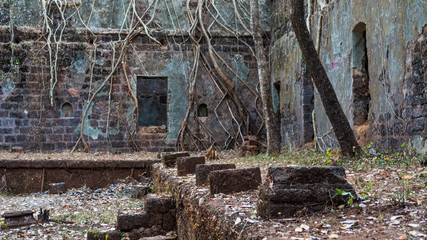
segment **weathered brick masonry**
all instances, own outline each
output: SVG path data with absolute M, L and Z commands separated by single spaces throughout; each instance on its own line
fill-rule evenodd
M 7 150 L 17 144 L 28 150 L 59 151 L 72 149 L 79 138 L 82 116 L 93 93 L 102 85 L 90 106 L 83 133 L 92 151 L 173 150 L 190 102 L 189 88 L 195 78 L 194 102 L 190 114 L 187 135 L 194 140 L 185 142 L 205 149 L 214 143 L 218 146 L 228 148 L 239 142 L 238 123 L 234 119 L 237 109 L 212 80 L 219 77 L 213 69 L 205 39 L 201 39 L 197 75 L 192 78 L 196 46 L 189 36 L 191 25 L 187 15 L 185 0 L 173 0 L 169 9 L 161 0 L 155 18 L 149 25 L 149 33 L 160 43 L 155 43 L 143 30 L 130 38 L 123 52 L 121 48 L 131 26 L 139 21 L 134 18 L 132 23 L 127 7 L 114 1 L 95 1 L 93 10 L 91 0 L 67 1 L 64 14 L 68 19 L 64 26 L 60 10 L 52 5 L 46 14 L 51 17 L 50 28 L 57 30 L 50 38 L 43 21 L 43 13 L 40 1 L 22 0 L 0 2 L 0 149 Z M 404 142 L 421 154 L 427 152 L 426 131 L 426 61 L 425 51 L 427 14 L 424 5 L 417 0 L 397 1 L 391 6 L 387 0 L 358 1 L 332 1 L 321 10 L 319 4 L 307 4 L 311 9 L 307 11 L 310 30 L 322 61 L 344 111 L 362 146 L 372 141 L 382 151 L 401 151 Z M 274 87 L 273 102 L 280 126 L 282 146 L 287 149 L 300 148 L 314 140 L 321 149 L 338 146 L 330 124 L 305 66 L 289 20 L 290 0 L 282 1 L 261 1 L 261 24 L 265 34 L 265 43 L 271 65 L 271 79 Z M 225 64 L 217 57 L 221 69 L 229 78 L 250 116 L 250 134 L 254 134 L 262 122 L 256 108 L 260 109 L 261 102 L 244 84 L 257 91 L 257 66 L 249 46 L 254 46 L 251 38 L 236 20 L 231 2 L 225 1 L 215 6 L 222 15 L 216 19 L 233 30 L 228 31 L 213 20 L 213 16 L 204 11 L 203 22 L 209 31 L 212 45 Z M 147 0 L 136 1 L 135 11 L 141 14 L 151 5 Z M 133 113 L 136 97 L 139 105 L 138 120 Z M 189 1 L 190 12 L 194 13 L 198 1 Z M 202 33 L 196 27 L 195 35 L 198 40 Z M 249 16 L 244 15 L 243 21 L 249 26 Z M 151 17 L 147 13 L 142 20 L 148 22 Z M 248 1 L 242 3 L 248 7 Z
M 10 43 L 11 30 L 9 27 L 1 27 L 0 32 L 0 65 L 3 84 L 0 89 L 0 148 L 6 150 L 15 145 L 23 146 L 27 150 L 59 151 L 72 149 L 79 137 L 81 118 L 88 99 L 96 88 L 111 74 L 114 54 L 118 62 L 119 46 L 114 50 L 110 45 L 111 41 L 117 40 L 119 35 L 101 33 L 96 36 L 96 40 L 84 33 L 71 30 L 64 35 L 64 39 L 58 47 L 57 80 L 53 95 L 53 105 L 50 104 L 49 93 L 50 66 L 48 52 L 38 30 L 34 28 L 14 28 L 14 36 L 20 36 Z M 129 110 L 133 108 L 133 103 L 123 71 L 123 65 L 120 63 L 112 78 L 95 98 L 89 112 L 85 131 L 91 150 L 113 151 L 127 151 L 134 149 L 153 151 L 174 147 L 173 137 L 168 140 L 165 133 L 160 140 L 156 132 L 152 133 L 136 135 L 134 147 L 130 138 L 131 125 Z M 164 42 L 163 46 L 154 43 L 143 34 L 132 39 L 132 49 L 127 50 L 125 59 L 128 78 L 137 75 L 147 75 L 147 70 L 154 73 L 149 75 L 165 75 L 174 74 L 181 69 L 171 69 L 164 73 L 158 73 L 160 67 L 155 64 L 167 65 L 184 56 L 192 56 L 193 46 L 181 37 L 169 36 L 157 38 Z M 236 56 L 241 58 L 241 62 L 254 71 L 256 65 L 247 47 L 233 38 L 220 37 L 213 39 L 216 50 L 227 56 Z M 211 110 L 220 96 L 209 91 L 213 84 L 209 79 L 205 70 L 201 69 L 199 75 L 201 82 L 197 92 L 198 102 L 210 103 Z M 73 111 L 67 116 L 61 115 L 61 107 L 70 103 Z M 175 91 L 181 91 L 181 97 L 188 98 L 185 80 Z M 168 123 L 179 129 L 182 119 L 170 119 Z M 212 119 L 214 115 L 210 109 L 211 118 L 207 120 L 207 125 L 216 126 Z M 136 57 L 143 57 L 146 62 L 141 68 Z M 111 113 L 109 116 L 109 98 L 108 93 L 111 89 Z M 243 101 L 251 102 L 253 98 L 249 97 Z M 109 133 L 107 142 L 107 123 L 109 127 Z M 202 46 L 202 50 L 206 51 L 206 46 Z M 165 142 L 170 142 L 167 146 Z

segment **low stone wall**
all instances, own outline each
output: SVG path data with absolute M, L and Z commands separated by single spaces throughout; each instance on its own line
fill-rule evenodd
M 152 175 L 156 192 L 168 191 L 174 199 L 177 207 L 176 211 L 177 229 L 178 236 L 182 239 L 190 240 L 195 239 L 263 239 L 262 234 L 257 232 L 254 225 L 250 224 L 236 224 L 236 215 L 227 214 L 225 206 L 219 206 L 216 201 L 211 201 L 212 196 L 207 188 L 203 188 L 195 186 L 195 176 L 180 177 L 176 176 L 176 170 L 172 169 L 165 169 L 159 164 L 154 164 L 152 171 Z
M 4 159 L 0 161 L 0 190 L 16 194 L 38 192 L 47 190 L 49 184 L 53 183 L 64 182 L 66 183 L 67 188 L 76 188 L 84 186 L 94 189 L 101 188 L 113 183 L 117 179 L 123 179 L 127 177 L 131 177 L 137 179 L 144 174 L 150 175 L 153 164 L 159 162 L 158 160 L 104 160 L 100 161 L 92 160 L 6 160 Z

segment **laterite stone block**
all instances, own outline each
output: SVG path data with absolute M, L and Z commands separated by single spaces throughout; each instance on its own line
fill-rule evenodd
M 196 185 L 201 186 L 199 185 L 204 185 L 208 184 L 208 180 L 209 174 L 213 171 L 231 169 L 235 169 L 237 165 L 233 164 L 208 164 L 206 165 L 197 165 L 196 168 Z
M 162 156 L 161 161 L 164 167 L 169 168 L 173 168 L 176 166 L 176 162 L 177 158 L 185 157 L 189 157 L 191 155 L 187 152 L 180 152 L 176 153 L 169 153 Z
M 205 157 L 203 156 L 199 157 L 185 157 L 177 159 L 177 168 L 178 176 L 185 176 L 189 174 L 195 174 L 196 170 L 196 166 L 199 164 L 205 164 Z
M 228 170 L 224 170 L 212 171 L 208 179 L 210 187 L 211 194 L 224 193 L 230 193 L 246 191 L 259 188 L 258 187 L 261 183 L 261 173 L 260 168 L 247 168 L 249 169 Z

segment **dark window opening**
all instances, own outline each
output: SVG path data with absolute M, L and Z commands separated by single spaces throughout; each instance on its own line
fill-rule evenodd
M 352 77 L 353 83 L 353 117 L 354 125 L 357 126 L 361 125 L 368 120 L 369 108 L 370 100 L 369 81 L 368 60 L 366 38 L 366 24 L 362 22 L 356 25 L 353 31 L 353 55 L 352 53 L 353 61 Z
M 73 117 L 73 108 L 72 104 L 71 104 L 67 102 L 65 103 L 61 106 L 60 114 L 61 118 L 69 118 Z
M 167 104 L 168 100 L 167 87 L 167 78 L 163 77 L 148 77 L 139 76 L 137 79 L 137 87 L 138 109 L 139 107 L 138 116 L 138 126 L 158 126 L 167 125 Z
M 198 112 L 197 110 L 198 117 L 208 117 L 208 109 L 206 104 L 200 104 L 198 107 Z

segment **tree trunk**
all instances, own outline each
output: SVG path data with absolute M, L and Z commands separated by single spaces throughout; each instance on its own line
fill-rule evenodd
M 258 0 L 250 0 L 251 14 L 251 24 L 253 37 L 255 45 L 255 49 L 257 61 L 258 73 L 260 84 L 261 97 L 263 105 L 263 114 L 265 123 L 267 140 L 267 155 L 277 155 L 280 151 L 278 134 L 277 127 L 272 101 L 272 93 L 270 75 L 269 63 L 266 57 L 262 34 L 262 29 L 260 28 L 259 5 Z
M 318 91 L 325 110 L 338 141 L 343 155 L 352 157 L 356 154 L 362 154 L 362 151 L 356 140 L 351 127 L 343 111 L 330 81 L 315 49 L 314 44 L 307 28 L 304 17 L 304 0 L 292 0 L 292 10 L 291 19 L 292 25 L 302 52 L 303 57 L 308 69 L 311 74 L 314 83 Z

